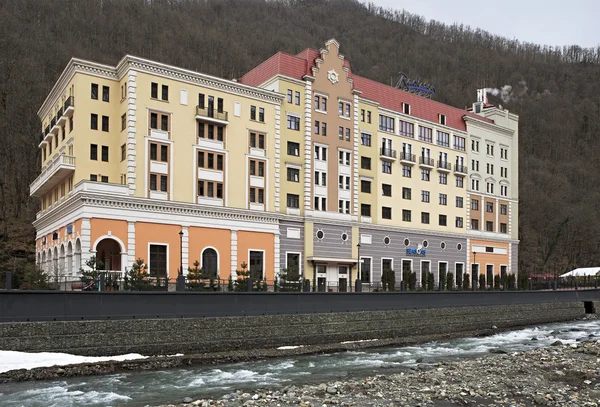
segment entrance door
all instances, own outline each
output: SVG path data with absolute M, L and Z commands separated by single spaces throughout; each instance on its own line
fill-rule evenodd
M 319 277 L 317 278 L 318 292 L 325 292 L 326 290 L 326 277 Z
M 472 287 L 476 287 L 477 289 L 479 277 L 478 279 L 479 271 L 479 264 L 472 264 L 472 272 L 471 281 Z
M 487 265 L 486 267 L 487 281 L 486 283 L 487 287 L 493 287 L 494 283 L 494 265 Z
M 348 266 L 343 265 L 345 266 L 338 266 L 338 292 L 347 292 L 348 282 Z

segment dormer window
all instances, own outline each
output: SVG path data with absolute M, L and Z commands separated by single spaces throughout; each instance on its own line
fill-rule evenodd
M 439 114 L 439 123 L 443 125 L 446 125 L 446 116 L 442 114 Z
M 403 111 L 404 114 L 408 115 L 412 114 L 410 112 L 410 104 L 406 103 L 402 103 Z

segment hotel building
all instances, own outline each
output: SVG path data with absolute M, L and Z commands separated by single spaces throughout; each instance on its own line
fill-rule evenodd
M 308 49 L 295 56 L 279 52 L 237 80 L 227 80 L 127 55 L 115 67 L 77 59 L 70 61 L 38 112 L 43 128 L 40 140 L 42 174 L 30 185 L 31 195 L 41 199 L 41 209 L 35 221 L 37 262 L 52 275 L 75 276 L 88 259 L 95 255 L 107 270 L 125 271 L 139 257 L 147 262 L 151 276 L 176 277 L 182 260 L 184 272 L 197 260 L 204 269 L 226 280 L 246 263 L 254 275 L 271 281 L 281 270 L 293 264 L 312 282 L 336 284 L 343 290 L 357 277 L 364 282 L 380 282 L 383 268 L 393 269 L 399 282 L 404 270 L 433 273 L 437 282 L 440 272 L 484 272 L 489 282 L 494 274 L 517 273 L 518 235 L 518 116 L 487 103 L 483 89 L 469 110 L 459 109 L 355 75 L 333 39 L 319 51 Z M 363 264 L 357 272 L 358 251 Z

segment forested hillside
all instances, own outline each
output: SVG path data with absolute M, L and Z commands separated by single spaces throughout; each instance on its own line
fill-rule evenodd
M 227 78 L 237 78 L 279 50 L 296 53 L 307 47 L 319 48 L 330 37 L 338 40 L 355 73 L 385 83 L 395 82 L 401 70 L 431 83 L 437 88 L 436 99 L 459 107 L 470 106 L 481 86 L 503 88 L 504 93 L 491 100 L 520 115 L 520 270 L 524 272 L 561 271 L 576 266 L 600 265 L 600 253 L 597 232 L 600 228 L 600 176 L 600 49 L 583 49 L 576 47 L 553 48 L 521 43 L 462 26 L 446 26 L 405 12 L 385 10 L 350 0 L 269 1 L 265 0 L 0 0 L 0 224 L 0 270 L 21 269 L 25 261 L 33 261 L 34 233 L 31 223 L 40 204 L 28 196 L 29 183 L 39 174 L 38 140 L 40 125 L 36 112 L 68 61 L 72 56 L 113 64 L 127 53 Z

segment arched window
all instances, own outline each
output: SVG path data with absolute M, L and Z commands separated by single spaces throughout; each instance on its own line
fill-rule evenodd
M 202 264 L 203 274 L 210 278 L 218 278 L 218 255 L 215 249 L 210 248 L 206 248 L 202 253 Z

